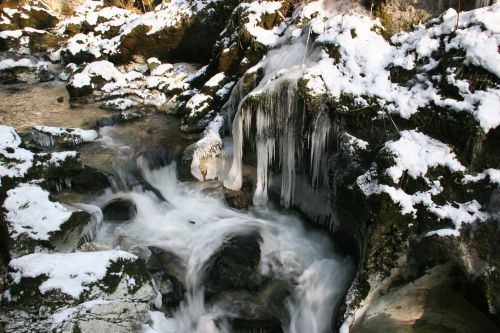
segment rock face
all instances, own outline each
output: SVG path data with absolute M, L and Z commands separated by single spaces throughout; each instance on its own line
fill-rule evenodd
M 498 5 L 459 14 L 451 10 L 411 32 L 394 35 L 388 43 L 377 22 L 353 11 L 336 19 L 317 11 L 315 15 L 299 18 L 282 33 L 291 39 L 275 48 L 246 75 L 253 73 L 253 85 L 243 90 L 246 74 L 235 86 L 220 114 L 232 127 L 216 116 L 206 129 L 201 140 L 190 148 L 192 174 L 199 179 L 209 179 L 207 175 L 223 180 L 226 188 L 241 190 L 245 177 L 253 177 L 254 205 L 266 204 L 271 196 L 279 199 L 282 205 L 299 209 L 313 220 L 337 232 L 359 258 L 359 273 L 347 297 L 347 306 L 340 311 L 346 316 L 339 318 L 339 325 L 348 317 L 353 318 L 355 327 L 365 310 L 385 292 L 396 293 L 398 289 L 382 283 L 390 280 L 406 286 L 425 276 L 432 280 L 436 275 L 426 276 L 428 270 L 448 262 L 462 279 L 465 288 L 457 291 L 456 299 L 483 312 L 485 328 L 498 323 L 497 295 L 499 286 L 494 272 L 497 241 L 491 234 L 497 234 L 497 217 L 488 207 L 495 204 L 498 185 L 498 134 L 500 122 L 498 94 L 499 70 L 493 62 L 499 59 L 495 28 L 487 23 L 500 9 Z M 214 158 L 223 166 L 225 130 L 233 134 L 233 165 L 208 172 L 207 159 Z M 483 55 L 471 56 L 478 46 L 463 42 L 476 32 L 484 33 Z M 302 38 L 293 39 L 308 17 L 312 17 L 311 49 L 303 48 L 308 30 L 302 30 Z M 445 329 L 480 331 L 480 326 L 457 327 L 446 318 Z M 433 290 L 421 304 L 433 303 L 440 284 L 432 282 Z M 368 48 L 381 51 L 377 56 L 365 58 L 361 50 Z M 479 104 L 460 108 L 469 98 L 475 99 Z M 472 296 L 469 291 L 472 286 L 478 287 L 478 295 Z M 480 81 L 473 77 L 474 71 L 484 79 Z M 433 325 L 440 319 L 428 318 Z M 450 309 L 449 317 L 458 315 Z M 320 20 L 330 20 L 325 26 Z
M 104 330 L 110 332 L 129 332 L 134 330 L 142 323 L 147 321 L 150 304 L 157 298 L 157 293 L 143 262 L 131 254 L 121 251 L 107 251 L 64 254 L 34 254 L 12 260 L 9 265 L 9 272 L 7 276 L 7 290 L 3 298 L 2 311 L 2 320 L 5 324 L 5 332 L 43 332 L 49 329 L 76 332 L 96 332 Z
M 440 1 L 424 0 L 413 1 L 405 0 L 370 0 L 369 4 L 373 13 L 380 18 L 388 36 L 390 36 L 401 31 L 407 31 L 415 26 L 428 20 L 429 18 L 438 16 L 443 12 L 450 8 L 458 10 L 470 10 L 481 7 L 493 5 L 496 1 L 486 0 L 466 0 L 462 1 L 456 0 L 438 0 Z

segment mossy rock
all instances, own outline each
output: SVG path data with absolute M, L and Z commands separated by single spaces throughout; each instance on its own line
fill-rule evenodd
M 2 318 L 5 322 L 7 331 L 26 332 L 41 331 L 49 331 L 55 327 L 68 329 L 72 332 L 87 332 L 104 327 L 114 332 L 132 331 L 135 327 L 146 319 L 150 304 L 158 296 L 151 277 L 147 270 L 143 261 L 137 258 L 116 258 L 108 261 L 104 277 L 82 284 L 83 289 L 78 296 L 73 296 L 58 289 L 52 289 L 42 293 L 40 286 L 50 278 L 46 275 L 41 274 L 34 277 L 20 276 L 15 278 L 17 271 L 11 267 L 6 279 L 11 297 L 2 299 Z M 52 316 L 63 311 L 68 311 L 68 316 L 63 317 L 63 321 L 54 321 Z M 65 263 L 59 259 L 55 262 L 60 265 Z M 88 253 L 92 256 L 99 256 L 99 253 Z M 53 273 L 58 274 L 56 265 Z M 49 254 L 41 260 L 48 260 Z M 90 307 L 86 305 L 98 301 Z M 80 257 L 87 254 L 79 253 Z M 64 271 L 64 266 L 59 268 Z M 91 272 L 93 267 L 88 267 Z M 62 278 L 70 278 L 63 275 Z
M 7 18 L 11 23 L 4 23 L 0 24 L 0 30 L 15 30 L 27 28 L 32 28 L 40 30 L 47 30 L 55 27 L 59 21 L 59 18 L 43 8 L 37 7 L 30 7 L 30 9 L 22 8 L 19 3 L 10 5 L 6 4 L 0 4 L 0 15 L 3 19 Z M 4 7 L 16 9 L 18 11 L 11 16 L 4 11 Z
M 53 250 L 70 252 L 79 246 L 84 243 L 89 230 L 91 221 L 90 214 L 82 211 L 73 212 L 69 219 L 60 226 L 60 230 L 51 232 L 48 240 L 39 240 L 31 238 L 25 233 L 21 234 L 15 238 L 10 238 L 9 243 L 9 256 L 12 258 L 16 258 L 33 253 L 40 252 L 48 252 Z

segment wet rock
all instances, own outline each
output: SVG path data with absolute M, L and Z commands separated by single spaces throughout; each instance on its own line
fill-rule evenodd
M 256 289 L 260 282 L 257 269 L 260 259 L 261 250 L 260 249 L 261 236 L 257 232 L 247 235 L 235 236 L 225 242 L 220 251 L 211 258 L 211 263 L 205 277 L 204 282 L 207 296 L 213 295 L 223 290 L 234 289 L 243 289 L 251 291 Z
M 186 267 L 182 259 L 173 252 L 166 248 L 162 247 L 152 246 L 147 247 L 152 252 L 147 262 L 147 266 L 149 270 L 156 271 L 163 271 L 167 276 L 171 276 L 180 281 L 184 281 L 186 273 Z
M 158 295 L 143 261 L 131 254 L 121 251 L 104 251 L 102 252 L 86 252 L 63 254 L 35 254 L 19 258 L 10 262 L 7 278 L 8 296 L 2 300 L 2 320 L 5 324 L 6 332 L 62 331 L 67 332 L 133 332 L 137 326 L 148 320 L 148 312 Z
M 293 288 L 290 284 L 282 280 L 272 280 L 256 292 L 251 293 L 245 290 L 234 290 L 224 291 L 216 295 L 210 299 L 209 304 L 217 304 L 227 310 L 231 315 L 231 324 L 235 332 L 282 332 L 282 324 L 287 321 L 288 316 L 288 312 L 286 308 L 286 299 L 290 295 Z
M 243 192 L 239 191 L 226 190 L 224 194 L 224 198 L 226 203 L 231 207 L 240 210 L 247 210 L 249 207 L 250 203 L 248 198 Z
M 265 333 L 280 333 L 284 332 L 281 321 L 277 318 L 275 318 L 264 320 L 254 320 L 242 319 L 236 318 L 238 319 L 233 319 L 232 323 L 232 327 L 235 332 L 242 333 L 250 333 L 254 332 Z
M 71 179 L 71 188 L 79 193 L 98 193 L 103 191 L 107 188 L 111 186 L 108 176 L 103 172 L 94 168 L 88 166 L 84 166 L 83 170 Z
M 134 202 L 132 200 L 123 198 L 115 198 L 104 205 L 103 210 L 104 219 L 111 222 L 121 222 L 128 221 L 134 218 L 137 213 L 137 209 Z
M 162 271 L 158 271 L 156 272 L 152 272 L 153 279 L 158 290 L 162 295 L 162 305 L 166 311 L 170 311 L 178 307 L 180 303 L 184 298 L 184 293 L 185 291 L 183 285 L 173 276 L 169 275 Z

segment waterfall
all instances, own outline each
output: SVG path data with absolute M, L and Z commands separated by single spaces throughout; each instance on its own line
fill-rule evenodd
M 154 329 L 148 329 L 141 332 L 182 333 L 226 333 L 234 331 L 232 319 L 241 317 L 244 310 L 255 305 L 242 298 L 235 303 L 223 299 L 205 301 L 205 278 L 213 262 L 213 258 L 233 237 L 257 234 L 261 237 L 260 256 L 257 273 L 267 279 L 278 279 L 289 282 L 290 296 L 284 296 L 282 305 L 285 312 L 278 318 L 283 324 L 284 332 L 304 332 L 325 333 L 330 331 L 331 319 L 350 278 L 353 265 L 351 259 L 338 255 L 328 235 L 321 231 L 311 229 L 295 214 L 274 211 L 268 207 L 254 207 L 247 214 L 228 208 L 221 199 L 207 194 L 204 190 L 210 183 L 182 183 L 177 180 L 175 164 L 154 168 L 142 157 L 136 160 L 138 169 L 144 180 L 153 185 L 169 203 L 163 201 L 153 192 L 140 186 L 128 187 L 127 192 L 107 193 L 97 201 L 98 206 L 114 197 L 126 197 L 135 203 L 137 213 L 133 220 L 122 224 L 102 223 L 97 233 L 96 242 L 132 251 L 148 258 L 148 247 L 153 246 L 175 254 L 185 269 L 180 279 L 186 291 L 179 307 L 172 313 L 166 316 L 158 312 L 152 312 Z M 275 150 L 272 144 L 267 143 L 267 153 Z M 261 120 L 269 118 L 261 114 Z

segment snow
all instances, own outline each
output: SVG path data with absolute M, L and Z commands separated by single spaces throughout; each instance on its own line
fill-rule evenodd
M 215 75 L 207 81 L 204 85 L 208 87 L 218 87 L 222 82 L 225 78 L 225 74 L 222 72 Z
M 0 156 L 6 157 L 7 161 L 0 159 L 0 187 L 1 185 L 1 178 L 6 177 L 12 178 L 17 177 L 23 177 L 33 165 L 34 154 L 27 150 L 19 147 L 22 142 L 20 137 L 12 127 L 4 125 L 0 125 Z
M 53 232 L 60 230 L 61 225 L 65 223 L 73 213 L 59 203 L 50 201 L 49 198 L 49 193 L 38 186 L 30 184 L 22 184 L 17 187 L 8 191 L 3 207 L 6 211 L 5 217 L 11 237 L 15 239 L 21 234 L 25 234 L 30 238 L 38 240 L 48 240 Z
M 102 61 L 96 61 L 89 64 L 85 67 L 81 73 L 77 73 L 70 79 L 69 84 L 76 88 L 80 88 L 86 86 L 91 85 L 91 78 L 98 76 L 109 82 L 113 82 L 117 84 L 117 88 L 121 86 L 126 86 L 127 82 L 126 77 L 109 61 L 104 60 Z
M 19 283 L 22 278 L 35 278 L 43 275 L 48 279 L 42 283 L 39 288 L 41 293 L 45 293 L 53 290 L 57 290 L 76 299 L 93 284 L 97 283 L 105 277 L 109 266 L 113 263 L 123 260 L 130 261 L 138 259 L 135 255 L 122 251 L 102 251 L 100 252 L 88 252 L 60 254 L 59 253 L 49 254 L 35 253 L 12 260 L 9 265 L 14 272 L 10 273 L 14 279 L 14 283 Z
M 120 98 L 104 102 L 104 106 L 109 108 L 121 110 L 122 111 L 137 106 L 137 102 L 127 98 Z
M 453 172 L 460 171 L 464 171 L 465 167 L 457 160 L 455 155 L 450 147 L 424 134 L 413 130 L 400 132 L 401 138 L 397 141 L 390 141 L 385 144 L 385 148 L 390 152 L 395 155 L 395 165 L 387 169 L 386 173 L 391 176 L 394 182 L 398 183 L 405 170 L 412 178 L 423 177 L 427 172 L 429 168 L 440 166 L 448 167 Z
M 68 136 L 71 144 L 77 145 L 83 143 L 92 142 L 98 137 L 98 133 L 94 130 L 85 130 L 78 128 L 64 128 L 48 126 L 41 126 L 37 125 L 32 128 L 37 132 L 33 132 L 39 135 L 33 135 L 34 139 L 43 146 L 50 146 L 54 145 L 54 137 Z
M 459 231 L 463 224 L 469 224 L 478 221 L 484 221 L 489 218 L 489 214 L 481 210 L 481 205 L 475 200 L 462 203 L 446 203 L 442 205 L 433 202 L 432 197 L 442 193 L 443 189 L 439 181 L 435 181 L 429 184 L 431 188 L 424 192 L 417 192 L 411 195 L 405 192 L 404 190 L 383 184 L 379 184 L 376 179 L 377 175 L 375 170 L 371 169 L 357 179 L 357 185 L 366 196 L 384 193 L 388 194 L 393 202 L 400 205 L 402 215 L 410 215 L 414 218 L 417 218 L 417 210 L 416 206 L 420 204 L 424 206 L 427 211 L 435 215 L 438 220 L 449 220 L 454 225 L 454 229 L 448 229 L 438 232 L 429 232 L 428 237 L 435 234 L 442 235 L 447 235 L 459 236 Z
M 488 177 L 490 182 L 496 184 L 500 185 L 500 170 L 491 168 L 487 169 L 481 173 L 476 174 L 475 176 L 469 175 L 465 175 L 463 181 L 463 183 L 467 184 L 468 183 L 477 182 L 485 179 Z
M 275 27 L 270 30 L 265 29 L 259 25 L 263 16 L 267 14 L 274 14 L 281 9 L 282 5 L 281 1 L 263 1 L 259 2 L 243 3 L 239 5 L 245 11 L 248 22 L 244 24 L 245 29 L 255 38 L 257 42 L 261 43 L 262 45 L 270 47 L 276 45 L 280 34 L 283 30 L 282 26 Z
M 157 76 L 161 76 L 165 74 L 165 73 L 173 70 L 173 65 L 171 64 L 161 64 L 155 69 L 151 72 L 151 75 Z
M 30 68 L 34 68 L 38 66 L 28 58 L 22 58 L 18 60 L 17 61 L 12 59 L 7 59 L 0 61 L 0 71 L 8 69 L 21 67 Z
M 0 38 L 4 39 L 11 38 L 19 38 L 22 36 L 23 30 L 8 30 L 4 31 L 0 31 Z
M 78 156 L 78 152 L 74 151 L 65 151 L 61 152 L 43 153 L 37 154 L 37 156 L 43 157 L 49 155 L 50 155 L 50 158 L 45 163 L 52 164 L 50 165 L 58 166 L 62 164 L 60 163 L 65 161 L 69 158 L 77 158 Z M 40 162 L 39 162 L 37 163 L 40 164 L 44 164 Z
M 186 109 L 190 110 L 190 112 L 189 116 L 192 117 L 201 112 L 202 112 L 208 108 L 210 104 L 209 104 L 212 99 L 213 98 L 208 95 L 204 94 L 195 94 L 194 96 L 190 98 L 186 105 Z

